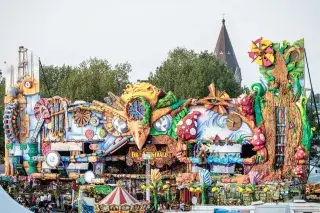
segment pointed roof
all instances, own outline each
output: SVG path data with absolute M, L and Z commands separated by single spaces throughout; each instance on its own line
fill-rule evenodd
M 214 53 L 218 60 L 227 64 L 228 69 L 234 73 L 237 80 L 241 82 L 241 73 L 239 65 L 237 61 L 236 56 L 233 49 L 225 24 L 225 20 L 223 17 L 222 21 L 222 25 L 218 39 L 214 52 Z
M 120 184 L 118 184 L 118 186 L 107 196 L 99 202 L 100 204 L 115 205 L 121 205 L 126 204 L 128 205 L 137 204 L 140 202 L 137 200 L 124 189 L 122 188 Z

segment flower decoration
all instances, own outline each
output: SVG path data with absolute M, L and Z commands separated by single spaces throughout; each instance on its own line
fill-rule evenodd
M 202 189 L 199 187 L 198 186 L 195 190 L 196 193 L 198 193 L 202 192 Z
M 74 123 L 78 126 L 76 127 L 81 127 L 85 126 L 89 123 L 90 117 L 91 112 L 87 110 L 79 109 L 77 109 L 77 110 L 73 112 L 73 116 L 72 116 L 74 120 Z
M 251 194 L 255 191 L 253 191 L 253 187 L 246 187 L 245 189 L 245 193 L 247 194 Z
M 252 62 L 254 62 L 261 66 L 266 67 L 272 66 L 275 60 L 274 53 L 274 51 L 271 46 L 272 46 L 272 42 L 268 40 L 263 40 L 263 38 L 262 37 L 252 42 L 251 48 L 251 52 L 248 52 L 250 58 L 254 59 L 253 60 Z
M 214 186 L 211 190 L 212 193 L 218 192 L 219 188 L 215 186 L 215 188 Z
M 237 186 L 237 191 L 240 193 L 242 193 L 246 190 L 244 188 L 239 186 L 238 188 Z
M 195 189 L 192 187 L 190 187 L 189 190 L 191 193 L 195 192 Z

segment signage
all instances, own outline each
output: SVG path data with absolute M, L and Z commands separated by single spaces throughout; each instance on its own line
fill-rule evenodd
M 60 142 L 56 142 L 58 143 L 51 143 L 51 150 L 58 151 L 83 151 L 83 147 L 81 142 L 64 142 L 66 143 Z
M 67 168 L 67 170 L 88 170 L 88 165 L 90 164 L 86 163 L 70 163 Z
M 104 178 L 95 178 L 94 180 L 93 178 L 93 183 L 96 184 L 104 184 L 105 180 Z
M 154 145 L 147 145 L 141 150 L 140 150 L 136 147 L 130 147 L 126 157 L 126 163 L 128 166 L 132 166 L 134 162 L 135 163 L 139 163 L 145 160 L 150 160 L 150 164 L 157 167 L 157 168 L 161 168 L 165 165 L 171 166 L 174 161 L 175 163 L 176 159 L 168 149 L 168 146 L 159 148 L 159 149 Z
M 34 156 L 32 157 L 33 161 L 45 161 L 45 156 Z
M 166 158 L 170 155 L 167 152 L 163 151 L 153 151 L 155 152 L 150 152 L 142 153 L 142 154 L 138 152 L 131 152 L 131 157 L 132 159 L 136 158 L 140 158 L 141 160 L 141 158 L 145 160 L 158 158 Z

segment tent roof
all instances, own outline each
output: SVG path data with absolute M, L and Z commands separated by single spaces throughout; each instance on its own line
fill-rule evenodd
M 0 186 L 0 203 L 1 209 L 5 209 L 5 212 L 8 213 L 15 213 L 19 212 L 20 213 L 30 213 L 32 212 L 22 206 L 10 197 L 4 189 Z
M 99 202 L 99 204 L 117 205 L 128 204 L 128 205 L 133 204 L 139 203 L 139 201 L 137 200 L 124 189 L 120 186 L 118 185 L 111 193 Z

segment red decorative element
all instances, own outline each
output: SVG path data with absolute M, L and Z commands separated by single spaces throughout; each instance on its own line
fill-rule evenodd
M 46 141 L 45 140 L 42 144 L 42 151 L 43 155 L 45 155 L 51 150 L 51 146 L 50 142 Z
M 296 151 L 295 156 L 294 156 L 296 160 L 300 160 L 304 159 L 306 155 L 305 148 L 301 146 L 298 146 L 296 149 Z
M 40 120 L 41 117 L 45 119 L 43 120 L 47 123 L 49 123 L 51 119 L 50 112 L 49 112 L 52 107 L 52 105 L 49 100 L 50 99 L 42 98 L 35 104 L 34 109 L 34 114 L 37 120 Z
M 130 194 L 124 189 L 119 184 L 110 194 L 99 202 L 99 204 L 116 205 L 125 205 L 123 204 L 132 205 L 137 204 L 140 202 L 137 200 Z
M 71 188 L 75 190 L 77 187 L 76 181 L 73 181 L 71 184 Z
M 243 115 L 244 116 L 248 118 L 253 121 L 255 120 L 253 106 L 253 98 L 252 96 L 242 95 L 237 100 L 240 105 L 240 109 Z
M 255 147 L 251 150 L 257 151 L 263 148 L 266 141 L 265 137 L 263 133 L 263 130 L 261 126 L 257 127 L 254 131 L 253 140 L 251 142 L 254 146 Z
M 191 140 L 196 138 L 197 132 L 197 121 L 198 117 L 201 113 L 198 111 L 194 111 L 186 116 L 178 123 L 177 128 L 177 134 L 180 139 L 185 140 Z
M 297 177 L 301 177 L 303 174 L 303 169 L 301 165 L 299 165 L 295 167 L 294 170 L 295 174 Z
M 86 138 L 88 139 L 92 139 L 94 137 L 94 133 L 93 130 L 89 129 L 87 129 L 85 133 Z

